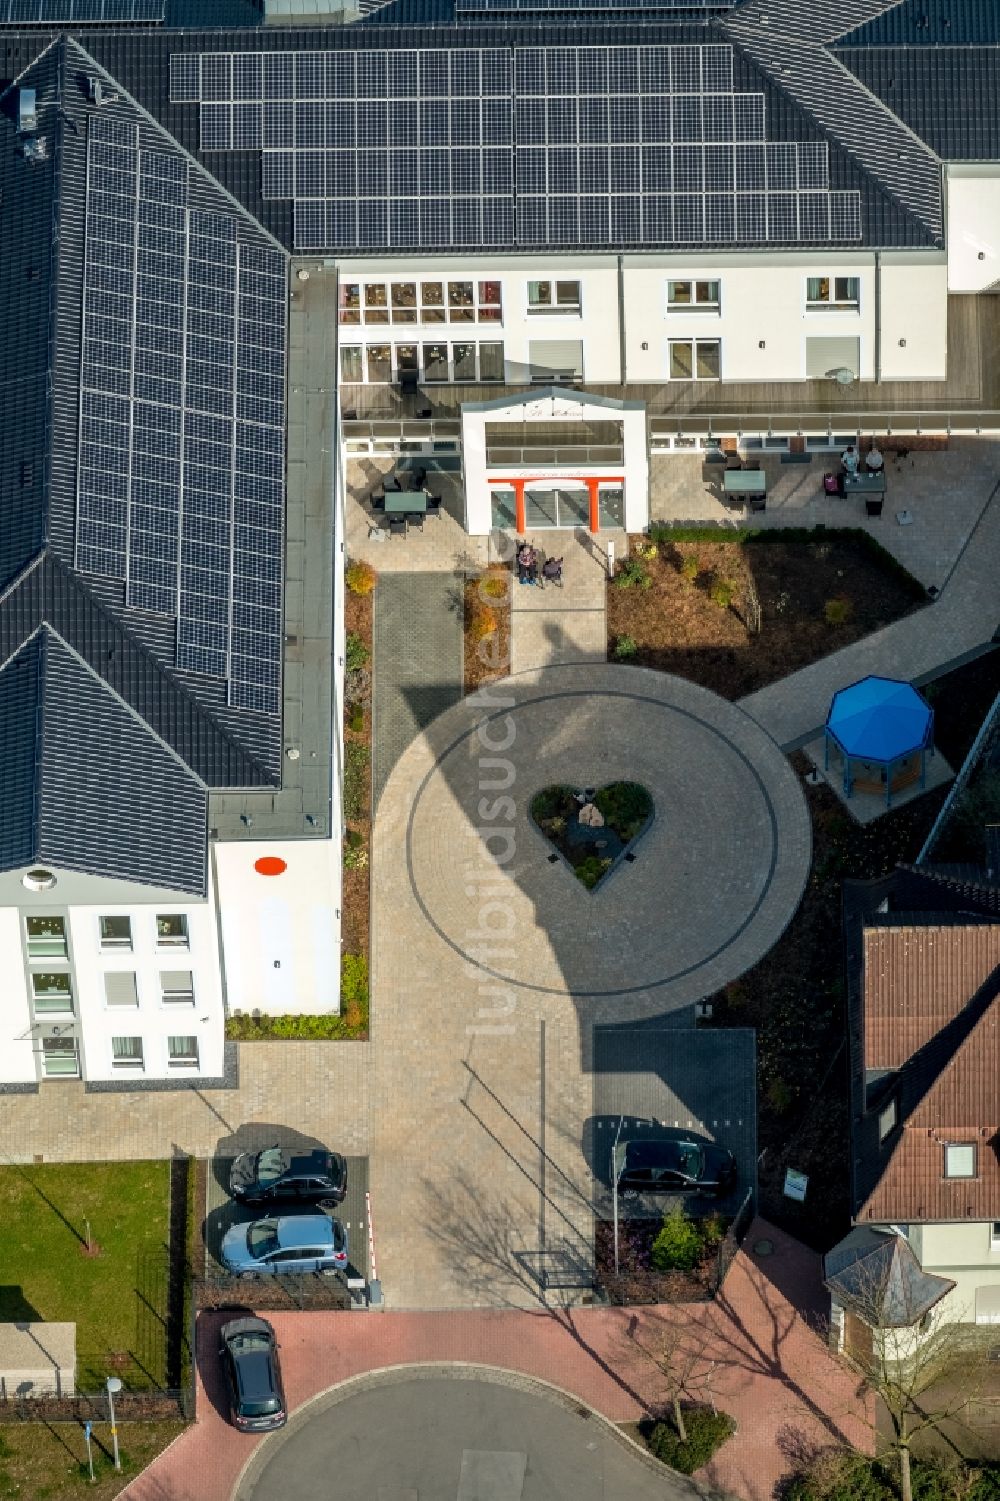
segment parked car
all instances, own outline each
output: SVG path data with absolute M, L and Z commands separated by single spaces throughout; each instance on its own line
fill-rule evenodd
M 284 1205 L 295 1203 L 315 1204 L 327 1200 L 341 1204 L 347 1192 L 347 1166 L 343 1155 L 321 1149 L 294 1156 L 277 1145 L 256 1153 L 243 1153 L 234 1159 L 230 1173 L 230 1194 L 243 1203 Z
M 348 1266 L 348 1247 L 346 1231 L 339 1221 L 325 1214 L 315 1213 L 264 1218 L 232 1225 L 223 1237 L 220 1259 L 230 1272 L 246 1277 L 340 1271 Z
M 732 1153 L 725 1148 L 707 1140 L 691 1137 L 666 1139 L 635 1140 L 618 1143 L 615 1149 L 615 1175 L 619 1196 L 634 1197 L 640 1194 L 696 1192 L 720 1197 L 730 1192 L 736 1181 L 736 1163 Z
M 241 1431 L 257 1433 L 281 1428 L 288 1420 L 274 1329 L 265 1319 L 248 1316 L 229 1321 L 220 1330 L 220 1356 L 227 1386 L 231 1418 L 234 1426 Z

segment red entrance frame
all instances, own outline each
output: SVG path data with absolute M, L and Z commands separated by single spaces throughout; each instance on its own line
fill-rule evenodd
M 515 529 L 518 535 L 525 535 L 526 527 L 525 487 L 531 483 L 550 483 L 555 476 L 548 475 L 518 478 L 491 478 L 486 481 L 489 485 L 513 488 L 515 496 Z M 599 488 L 601 484 L 615 484 L 621 486 L 624 492 L 624 476 L 576 476 L 559 476 L 583 484 L 589 492 L 589 531 L 596 534 L 599 530 Z

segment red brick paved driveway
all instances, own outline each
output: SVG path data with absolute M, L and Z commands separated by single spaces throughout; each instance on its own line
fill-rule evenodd
M 830 1355 L 809 1321 L 819 1304 L 819 1258 L 763 1222 L 755 1223 L 716 1303 L 631 1310 L 584 1308 L 530 1312 L 464 1311 L 453 1313 L 284 1313 L 270 1316 L 277 1330 L 290 1409 L 347 1378 L 369 1370 L 432 1361 L 470 1362 L 524 1372 L 570 1392 L 615 1422 L 635 1420 L 664 1397 L 656 1366 L 642 1349 L 655 1350 L 661 1323 L 674 1321 L 703 1333 L 710 1359 L 717 1361 L 711 1388 L 717 1404 L 736 1418 L 740 1430 L 703 1477 L 743 1501 L 768 1501 L 798 1455 L 840 1441 L 871 1449 L 871 1401 L 858 1397 L 856 1377 Z M 202 1315 L 198 1324 L 199 1364 L 198 1421 L 124 1492 L 127 1501 L 228 1501 L 240 1472 L 258 1441 L 238 1434 L 226 1423 L 215 1350 L 220 1315 Z M 774 1244 L 773 1255 L 755 1258 L 751 1247 L 765 1234 Z

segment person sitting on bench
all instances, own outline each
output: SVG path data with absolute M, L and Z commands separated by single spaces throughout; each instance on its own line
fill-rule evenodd
M 869 474 L 876 474 L 883 471 L 884 467 L 884 457 L 874 441 L 874 439 L 865 457 L 865 466 Z

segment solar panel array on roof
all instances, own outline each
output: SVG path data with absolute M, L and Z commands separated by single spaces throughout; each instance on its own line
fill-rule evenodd
M 157 23 L 163 21 L 165 0 L 0 0 L 0 25 L 28 26 L 77 25 L 112 23 Z
M 765 95 L 735 88 L 730 45 L 508 48 L 171 55 L 170 98 L 200 105 L 200 146 L 204 152 L 260 150 L 262 198 L 293 199 L 297 249 L 534 247 L 855 241 L 861 237 L 860 194 L 830 190 L 827 144 L 766 141 Z
M 612 11 L 618 16 L 623 10 L 659 13 L 672 20 L 692 18 L 702 20 L 714 14 L 724 14 L 736 4 L 736 0 L 683 0 L 455 0 L 455 13 L 457 17 L 479 13 L 488 14 L 538 12 L 606 13 Z
M 177 618 L 177 666 L 227 681 L 229 705 L 274 715 L 280 713 L 284 419 L 285 265 L 282 253 L 242 242 L 232 216 L 201 211 L 189 205 L 189 168 L 182 156 L 144 148 L 136 124 L 100 114 L 89 121 L 84 314 L 77 511 L 76 564 L 81 570 L 124 581 L 127 605 Z

